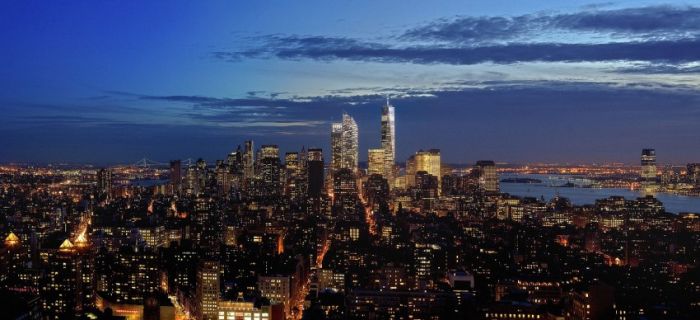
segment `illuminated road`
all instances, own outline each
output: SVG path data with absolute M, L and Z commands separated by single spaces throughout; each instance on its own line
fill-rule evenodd
M 368 203 L 364 198 L 363 193 L 361 188 L 359 188 L 358 197 L 364 209 L 366 223 L 368 224 L 369 230 L 370 235 L 375 235 L 377 234 L 375 217 L 372 213 L 371 207 L 370 207 Z
M 292 303 L 290 304 L 295 306 L 295 308 L 291 308 L 293 313 L 287 318 L 294 320 L 299 320 L 303 317 L 304 304 L 304 300 L 309 293 L 311 276 L 311 274 L 304 282 L 296 296 L 297 301 L 290 302 Z M 315 264 L 315 269 L 319 269 L 322 268 L 322 264 L 325 256 L 329 249 L 331 243 L 330 239 L 326 239 L 324 244 L 321 250 L 318 254 Z M 294 313 L 294 309 L 299 310 Z

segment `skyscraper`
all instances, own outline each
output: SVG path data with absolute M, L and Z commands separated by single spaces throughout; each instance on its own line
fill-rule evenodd
M 384 151 L 384 158 L 385 166 L 382 174 L 389 182 L 390 187 L 393 186 L 395 158 L 395 108 L 389 102 L 388 97 L 386 103 L 382 110 L 381 125 L 381 146 Z
M 437 177 L 438 181 L 438 194 L 442 193 L 441 192 L 441 158 L 439 149 L 431 149 L 425 151 L 421 150 L 416 153 L 414 158 L 415 160 L 415 173 L 422 171 L 424 171 L 433 176 Z
M 182 175 L 181 160 L 171 160 L 170 163 L 170 168 L 169 172 L 170 184 L 174 193 L 179 193 L 181 186 L 182 179 Z
M 343 144 L 342 146 L 343 127 L 342 123 L 333 123 L 331 127 L 331 169 L 334 171 L 342 168 Z
M 97 185 L 99 192 L 103 193 L 109 197 L 111 193 L 112 187 L 112 171 L 108 169 L 100 169 L 97 173 Z
M 245 141 L 245 145 L 243 157 L 244 169 L 244 179 L 247 180 L 252 179 L 255 175 L 254 160 L 255 162 L 254 149 L 254 144 L 252 140 L 247 140 L 249 141 Z
M 307 191 L 309 197 L 319 197 L 322 195 L 324 188 L 324 161 L 322 151 L 322 149 L 318 148 L 310 148 L 308 151 L 308 159 L 307 163 L 308 179 L 308 193 Z
M 353 172 L 357 170 L 359 155 L 359 136 L 358 127 L 353 117 L 347 114 L 343 114 L 342 122 L 332 124 L 331 131 L 331 147 L 332 155 L 331 166 L 334 171 L 343 168 L 352 170 Z
M 347 114 L 343 114 L 343 167 L 355 171 L 357 170 L 359 157 L 359 134 L 358 127 L 353 117 Z
M 499 190 L 498 179 L 495 162 L 487 160 L 483 160 L 481 161 L 477 161 L 474 168 L 478 179 L 478 183 L 481 188 L 485 191 L 490 192 L 498 192 Z
M 656 155 L 654 149 L 643 149 L 641 156 L 641 170 L 640 177 L 641 175 L 642 188 L 646 191 L 653 191 L 656 184 L 657 173 L 656 164 Z
M 280 183 L 281 181 L 280 168 L 279 149 L 277 145 L 265 145 L 261 147 L 261 155 L 259 172 L 261 181 L 262 195 L 269 196 L 279 196 L 281 192 L 281 188 Z
M 699 186 L 700 186 L 700 163 L 691 163 L 687 165 L 687 174 L 689 182 L 694 185 Z
M 386 162 L 385 160 L 386 156 L 385 149 L 368 149 L 368 175 L 377 174 L 384 176 L 386 179 Z

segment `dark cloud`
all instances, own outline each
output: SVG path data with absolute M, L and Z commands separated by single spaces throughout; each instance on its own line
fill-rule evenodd
M 651 7 L 610 10 L 588 10 L 567 14 L 536 14 L 511 17 L 460 17 L 449 19 L 442 19 L 410 29 L 391 39 L 379 42 L 342 37 L 271 35 L 260 38 L 257 46 L 237 51 L 212 53 L 216 58 L 229 61 L 238 61 L 251 58 L 296 60 L 307 59 L 322 61 L 344 60 L 392 63 L 441 64 L 468 65 L 489 62 L 504 64 L 539 61 L 548 62 L 616 61 L 620 60 L 680 63 L 700 60 L 700 7 L 655 6 Z M 614 36 L 615 41 L 603 43 L 575 36 L 579 31 L 591 31 L 595 36 L 607 35 Z M 546 42 L 536 37 L 562 31 L 571 33 L 566 42 Z M 578 38 L 579 42 L 571 41 Z
M 651 6 L 653 7 L 634 8 L 600 11 L 586 11 L 578 13 L 557 15 L 552 18 L 553 25 L 565 29 L 596 31 L 621 32 L 635 34 L 660 33 L 669 33 L 700 32 L 700 7 L 684 6 Z
M 617 61 L 622 60 L 655 61 L 678 63 L 700 60 L 700 39 L 687 39 L 677 40 L 621 42 L 593 44 L 545 43 L 513 43 L 509 44 L 459 48 L 432 46 L 390 47 L 376 44 L 344 46 L 336 46 L 336 39 L 329 38 L 328 44 L 318 44 L 320 39 L 315 39 L 313 46 L 300 45 L 303 39 L 295 38 L 276 47 L 269 47 L 249 50 L 243 53 L 237 52 L 230 53 L 233 57 L 242 54 L 248 57 L 267 58 L 273 57 L 292 60 L 305 59 L 324 61 L 341 60 L 397 63 L 470 65 L 488 62 L 503 64 L 538 61 L 545 62 Z
M 606 33 L 623 34 L 631 37 L 640 36 L 662 35 L 670 37 L 677 37 L 700 32 L 700 7 L 654 6 L 648 7 L 611 10 L 588 10 L 567 14 L 535 14 L 510 17 L 459 17 L 448 19 L 442 19 L 408 30 L 398 38 L 405 40 L 432 41 L 439 41 L 462 44 L 469 44 L 517 39 L 527 37 L 532 38 L 543 32 L 550 32 L 559 30 L 568 31 L 588 31 L 600 33 Z

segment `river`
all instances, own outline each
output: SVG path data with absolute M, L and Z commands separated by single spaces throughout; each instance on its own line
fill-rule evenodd
M 628 199 L 633 199 L 644 196 L 641 192 L 637 190 L 622 189 L 614 188 L 602 188 L 552 187 L 552 185 L 561 185 L 563 181 L 555 178 L 566 178 L 571 176 L 559 175 L 521 174 L 501 174 L 499 179 L 508 178 L 530 178 L 542 180 L 542 183 L 500 183 L 500 188 L 501 192 L 523 197 L 534 197 L 539 198 L 543 196 L 546 200 L 553 198 L 557 193 L 561 196 L 569 199 L 573 204 L 577 205 L 594 204 L 595 200 L 605 198 L 612 196 L 622 196 Z M 700 213 L 700 197 L 693 197 L 664 193 L 658 193 L 653 195 L 664 204 L 666 211 L 674 213 L 689 212 Z

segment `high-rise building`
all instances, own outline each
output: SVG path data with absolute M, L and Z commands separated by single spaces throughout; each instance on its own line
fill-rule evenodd
M 332 155 L 331 166 L 334 171 L 344 168 L 352 170 L 354 172 L 357 170 L 359 157 L 359 138 L 358 127 L 354 119 L 349 114 L 343 114 L 342 122 L 338 123 L 333 123 L 331 129 L 331 143 Z
M 40 288 L 40 294 L 42 298 L 43 316 L 47 319 L 68 319 L 76 316 L 80 311 L 81 307 L 80 303 L 79 278 L 80 261 L 77 256 L 74 245 L 66 238 L 61 244 L 57 250 L 51 248 L 48 252 L 48 263 L 43 285 Z
M 483 190 L 487 192 L 499 192 L 499 183 L 496 168 L 495 162 L 488 160 L 477 161 L 474 167 L 475 172 L 478 180 L 479 187 Z
M 700 187 L 700 163 L 691 163 L 687 165 L 687 174 L 689 182 L 694 185 Z
M 100 169 L 97 173 L 97 187 L 99 191 L 100 192 L 108 196 L 111 194 L 112 186 L 112 171 L 111 171 L 107 169 Z
M 656 154 L 654 149 L 643 149 L 641 156 L 641 168 L 640 177 L 641 175 L 642 188 L 646 191 L 652 191 L 655 189 L 657 176 L 656 159 Z
M 182 179 L 182 169 L 180 160 L 171 160 L 170 163 L 170 168 L 169 172 L 170 184 L 174 193 L 178 193 L 180 191 Z
M 284 167 L 284 189 L 283 187 L 284 194 L 295 200 L 299 198 L 302 193 L 299 185 L 302 171 L 300 165 L 299 156 L 299 152 L 286 152 L 284 159 L 285 160 Z
M 343 148 L 342 140 L 343 132 L 343 127 L 342 123 L 333 123 L 331 127 L 331 169 L 334 171 L 342 168 Z
M 359 134 L 358 127 L 354 119 L 349 114 L 343 114 L 343 167 L 356 171 L 357 171 L 359 156 Z
M 438 178 L 438 194 L 440 194 L 441 178 L 441 158 L 439 149 L 431 149 L 425 151 L 421 150 L 416 153 L 414 158 L 415 162 L 415 172 L 425 171 L 427 173 Z
M 220 293 L 220 278 L 219 280 L 220 267 L 218 261 L 201 261 L 197 270 L 197 284 L 196 291 L 198 319 L 207 320 L 211 320 L 218 319 L 218 305 Z
M 368 149 L 368 175 L 377 174 L 381 175 L 388 179 L 386 175 L 386 164 L 385 160 L 386 154 L 386 149 Z
M 243 156 L 243 167 L 244 165 L 243 172 L 244 180 L 249 180 L 254 178 L 255 174 L 255 164 L 254 166 L 255 159 L 254 148 L 254 144 L 252 140 L 247 140 L 249 141 L 245 141 L 245 144 Z
M 384 157 L 385 165 L 383 175 L 389 182 L 390 186 L 393 186 L 395 159 L 396 154 L 395 151 L 395 111 L 394 106 L 391 105 L 387 97 L 386 105 L 382 107 L 381 126 L 381 145 L 384 150 Z
M 324 188 L 324 161 L 322 151 L 322 149 L 318 148 L 310 148 L 308 151 L 307 170 L 308 174 L 308 188 L 307 195 L 310 197 L 319 197 L 322 195 Z
M 280 168 L 279 149 L 277 145 L 262 145 L 260 152 L 261 156 L 260 161 L 259 175 L 261 184 L 261 194 L 265 196 L 279 196 L 281 192 L 281 188 L 280 184 L 281 180 Z
M 334 206 L 341 209 L 346 216 L 354 218 L 354 212 L 358 202 L 358 192 L 356 178 L 354 172 L 348 168 L 343 168 L 335 173 L 333 177 L 333 194 Z

